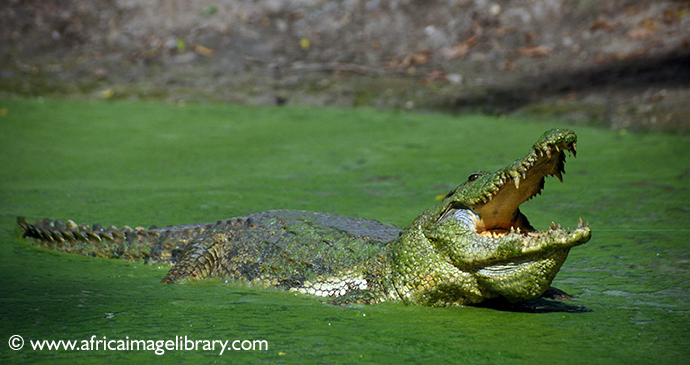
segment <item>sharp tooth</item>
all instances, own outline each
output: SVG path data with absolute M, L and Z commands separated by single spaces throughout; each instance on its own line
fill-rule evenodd
M 554 147 L 558 153 L 559 151 L 560 153 L 560 149 L 558 145 L 555 145 Z
M 515 185 L 516 189 L 519 189 L 520 177 L 518 176 L 519 177 L 515 177 L 514 180 Z
M 550 229 L 553 230 L 555 230 L 557 228 L 555 222 L 554 224 L 553 220 L 550 226 Z
M 579 217 L 579 220 L 577 228 L 580 229 L 578 228 L 583 228 L 583 221 L 581 217 Z
M 562 184 L 563 180 L 562 174 L 560 171 L 554 174 L 560 181 Z
M 544 151 L 549 159 L 551 158 L 551 150 L 547 147 L 545 147 Z
M 572 151 L 573 157 L 576 157 L 576 143 L 573 143 L 572 146 Z

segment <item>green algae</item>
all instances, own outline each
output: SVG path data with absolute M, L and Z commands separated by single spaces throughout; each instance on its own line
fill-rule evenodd
M 567 125 L 473 116 L 454 116 L 354 109 L 258 108 L 229 105 L 174 105 L 119 102 L 78 102 L 39 100 L 0 100 L 9 113 L 0 119 L 0 274 L 1 359 L 6 363 L 113 361 L 216 362 L 227 358 L 237 362 L 421 362 L 435 360 L 466 363 L 678 363 L 690 355 L 689 336 L 690 251 L 687 236 L 690 231 L 690 138 L 659 134 L 634 134 L 573 126 L 579 137 L 577 159 L 569 158 L 563 184 L 550 178 L 542 195 L 520 207 L 535 227 L 545 229 L 551 221 L 575 227 L 578 215 L 592 224 L 594 237 L 586 245 L 573 249 L 554 285 L 578 297 L 573 304 L 589 311 L 538 313 L 505 312 L 484 308 L 430 308 L 392 303 L 344 308 L 326 305 L 322 299 L 214 280 L 187 285 L 160 285 L 167 267 L 66 255 L 32 247 L 14 237 L 15 217 L 73 219 L 79 222 L 141 226 L 203 222 L 277 208 L 325 211 L 405 225 L 473 171 L 498 169 L 524 154 L 544 130 Z M 157 357 L 152 351 L 9 351 L 8 339 L 17 333 L 27 341 L 42 339 L 88 340 L 92 336 L 112 338 L 165 339 L 187 336 L 196 339 L 259 339 L 268 341 L 269 351 L 171 351 Z

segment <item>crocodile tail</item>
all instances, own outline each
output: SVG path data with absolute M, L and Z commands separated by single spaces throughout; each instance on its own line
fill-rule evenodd
M 159 261 L 157 257 L 152 257 L 152 248 L 157 241 L 161 233 L 139 227 L 133 229 L 127 226 L 118 229 L 113 226 L 105 228 L 99 224 L 95 224 L 91 227 L 83 224 L 78 225 L 69 219 L 65 224 L 59 220 L 53 221 L 49 219 L 37 220 L 32 224 L 24 217 L 17 217 L 17 234 L 23 238 L 29 238 L 33 244 L 59 251 L 79 254 L 89 256 L 111 258 L 120 258 L 130 260 L 137 260 L 141 259 Z M 159 256 L 159 252 L 154 248 L 154 256 Z

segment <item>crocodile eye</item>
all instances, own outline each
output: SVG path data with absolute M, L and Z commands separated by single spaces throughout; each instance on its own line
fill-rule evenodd
M 478 173 L 474 173 L 470 175 L 469 174 L 468 181 L 469 182 L 476 180 L 479 176 L 479 174 Z

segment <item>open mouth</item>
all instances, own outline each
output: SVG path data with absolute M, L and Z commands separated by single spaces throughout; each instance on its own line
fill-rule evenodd
M 465 201 L 461 208 L 469 210 L 474 214 L 465 215 L 464 221 L 475 228 L 479 235 L 491 237 L 498 237 L 513 233 L 536 238 L 543 237 L 554 231 L 562 231 L 561 226 L 553 222 L 547 231 L 539 231 L 534 229 L 525 215 L 520 212 L 519 207 L 522 203 L 541 193 L 547 176 L 556 176 L 562 183 L 567 150 L 574 158 L 576 154 L 576 144 L 575 139 L 564 138 L 554 143 L 539 143 L 535 144 L 529 154 L 523 158 L 515 161 L 505 168 L 494 173 L 480 172 L 473 173 L 465 184 L 473 184 L 465 188 L 477 190 L 470 201 Z M 585 227 L 585 224 L 580 217 L 577 229 Z
M 569 151 L 575 158 L 576 154 L 576 142 L 562 142 L 558 144 L 549 144 L 535 149 L 526 157 L 517 161 L 502 172 L 496 177 L 494 187 L 487 190 L 492 194 L 485 195 L 484 202 L 471 207 L 480 219 L 475 223 L 478 234 L 487 235 L 506 234 L 511 232 L 529 234 L 537 237 L 542 234 L 533 228 L 526 217 L 520 212 L 519 207 L 522 203 L 540 194 L 544 186 L 546 176 L 556 176 L 562 183 L 566 156 L 565 151 Z M 560 228 L 552 223 L 551 230 Z M 578 229 L 583 226 L 581 218 Z
M 577 137 L 574 132 L 564 129 L 551 129 L 543 134 L 532 147 L 524 158 L 516 160 L 506 167 L 493 172 L 474 172 L 466 181 L 446 195 L 441 203 L 428 216 L 423 215 L 412 224 L 410 234 L 417 235 L 419 228 L 435 254 L 431 264 L 453 273 L 452 278 L 453 285 L 461 280 L 476 280 L 477 290 L 485 297 L 501 296 L 512 302 L 531 299 L 542 295 L 548 288 L 566 259 L 571 248 L 588 242 L 591 237 L 591 228 L 580 219 L 576 229 L 564 229 L 554 223 L 544 231 L 535 230 L 525 215 L 520 212 L 519 206 L 542 192 L 547 177 L 555 176 L 562 181 L 566 155 L 575 155 Z

